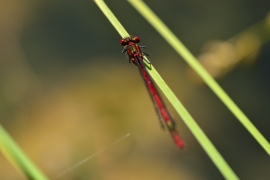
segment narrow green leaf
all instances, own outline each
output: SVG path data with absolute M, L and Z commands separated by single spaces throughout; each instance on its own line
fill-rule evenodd
M 122 38 L 127 37 L 129 37 L 129 35 L 122 25 L 121 24 L 114 15 L 111 11 L 107 6 L 103 0 L 94 0 L 94 1 L 98 6 L 104 14 L 109 20 L 111 23 L 115 28 Z
M 238 178 L 223 158 L 211 142 L 197 124 L 188 112 L 174 94 L 160 76 L 152 65 L 150 70 L 148 70 L 149 73 L 155 82 L 171 103 L 188 127 L 199 142 L 203 148 L 220 171 L 225 178 L 228 179 L 233 180 L 237 180 Z M 115 17 L 109 17 L 106 15 L 110 22 L 112 18 L 114 21 L 117 20 L 115 16 L 112 13 L 107 6 L 102 0 L 95 0 L 95 1 L 104 14 L 109 14 L 105 12 L 110 11 L 110 15 Z M 120 24 L 120 22 L 116 23 L 115 24 Z M 102 6 L 99 5 L 102 3 Z M 122 34 L 119 31 L 120 35 Z M 114 24 L 112 21 L 111 23 Z
M 46 178 L 43 174 L 28 158 L 19 147 L 16 143 L 9 135 L 0 124 L 0 148 L 3 154 L 23 177 L 27 179 L 43 180 L 47 180 L 49 178 Z
M 237 176 L 226 162 L 224 159 L 208 138 L 203 131 L 182 104 L 177 98 L 173 92 L 170 89 L 153 67 L 152 68 L 149 72 L 152 77 L 155 81 L 156 82 L 160 82 L 157 84 L 162 91 L 176 110 L 179 115 L 183 120 L 192 133 L 198 141 L 210 158 L 219 170 L 224 177 L 226 179 L 235 180 L 239 179 Z

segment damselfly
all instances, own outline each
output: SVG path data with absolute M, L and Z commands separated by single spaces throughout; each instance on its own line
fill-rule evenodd
M 138 68 L 141 75 L 144 81 L 151 98 L 153 103 L 160 122 L 162 128 L 164 129 L 164 124 L 166 125 L 170 132 L 177 146 L 177 147 L 182 148 L 184 147 L 184 143 L 180 136 L 179 135 L 175 127 L 175 123 L 170 114 L 167 110 L 165 105 L 159 93 L 158 92 L 156 87 L 146 68 L 147 68 L 145 64 L 143 63 L 147 63 L 151 66 L 151 62 L 144 56 L 150 56 L 147 54 L 141 50 L 147 47 L 143 46 L 139 46 L 138 43 L 140 42 L 140 38 L 137 36 L 131 36 L 129 37 L 123 38 L 120 40 L 120 44 L 124 47 L 122 51 L 122 53 L 126 53 L 127 54 L 129 58 L 129 62 L 135 64 Z

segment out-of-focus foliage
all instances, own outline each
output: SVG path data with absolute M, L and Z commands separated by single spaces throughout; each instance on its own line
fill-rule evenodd
M 269 43 L 270 39 L 270 12 L 265 19 L 259 22 L 226 41 L 213 41 L 206 43 L 203 48 L 203 53 L 198 56 L 199 61 L 203 66 L 214 78 L 218 79 L 223 77 L 230 72 L 240 64 L 253 66 L 258 57 L 259 53 L 258 53 L 264 44 Z M 192 79 L 198 82 L 202 83 L 202 79 L 192 70 L 188 66 L 188 73 Z

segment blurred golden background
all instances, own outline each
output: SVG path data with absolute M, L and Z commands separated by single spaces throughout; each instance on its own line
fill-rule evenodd
M 0 10 L 0 122 L 37 166 L 51 179 L 98 179 L 102 180 L 113 179 L 157 179 L 183 180 L 224 179 L 190 132 L 168 103 L 168 107 L 175 119 L 177 127 L 187 146 L 183 151 L 176 148 L 168 132 L 160 129 L 154 109 L 137 69 L 121 53 L 122 48 L 119 43 L 120 37 L 93 1 L 64 1 L 2 0 Z M 222 72 L 218 82 L 266 138 L 270 141 L 270 107 L 269 35 L 265 25 L 257 34 L 265 33 L 259 46 L 252 46 L 253 61 L 243 66 L 230 53 L 235 50 L 233 44 L 239 40 L 237 35 L 257 23 L 267 20 L 270 3 L 264 0 L 258 1 L 231 0 L 219 2 L 211 0 L 201 1 L 145 1 L 172 30 L 194 55 L 199 57 L 213 47 L 224 61 L 212 60 L 214 64 L 230 64 L 230 71 L 210 70 Z M 141 36 L 141 45 L 146 45 L 154 66 L 236 173 L 242 179 L 269 179 L 270 174 L 269 168 L 270 164 L 269 157 L 259 145 L 213 93 L 207 86 L 198 85 L 196 78 L 187 65 L 141 16 L 125 1 L 107 1 L 108 5 L 129 33 Z M 22 178 L 0 152 L 0 179 L 20 179 Z M 59 177 L 59 175 L 70 167 L 104 148 L 106 149 L 93 158 Z M 130 136 L 113 145 L 111 144 L 130 132 Z M 223 42 L 210 47 L 211 42 Z M 227 63 L 233 59 L 235 63 Z M 259 41 L 252 41 L 248 45 Z

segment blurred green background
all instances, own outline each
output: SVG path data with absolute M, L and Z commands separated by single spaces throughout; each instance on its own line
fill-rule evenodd
M 51 179 L 151 179 L 182 179 L 187 180 L 224 179 L 190 132 L 168 103 L 168 107 L 177 122 L 177 128 L 188 146 L 183 150 L 177 150 L 168 132 L 161 130 L 152 104 L 136 67 L 128 63 L 128 59 L 121 52 L 122 48 L 119 44 L 120 37 L 93 1 L 69 1 L 65 0 L 51 1 L 16 0 L 5 1 L 1 0 L 0 15 L 0 122 L 39 168 Z M 107 1 L 108 5 L 129 33 L 141 36 L 141 45 L 146 45 L 154 66 L 236 173 L 242 179 L 270 179 L 270 160 L 267 154 L 212 92 L 207 86 L 195 84 L 187 75 L 187 65 L 145 20 L 125 1 Z M 257 22 L 266 18 L 269 11 L 270 2 L 263 0 L 239 0 L 217 1 L 212 0 L 198 1 L 191 0 L 173 1 L 145 1 L 181 40 L 194 55 L 199 55 L 204 44 L 215 39 L 226 40 Z M 238 66 L 218 82 L 266 138 L 270 142 L 270 99 L 269 42 L 260 49 L 255 62 L 248 66 Z M 1 153 L 0 156 L 0 179 L 21 179 L 19 175 Z M 127 133 L 131 135 L 87 162 L 60 177 L 58 175 L 83 159 L 107 147 Z

